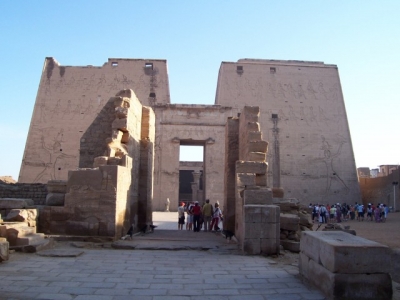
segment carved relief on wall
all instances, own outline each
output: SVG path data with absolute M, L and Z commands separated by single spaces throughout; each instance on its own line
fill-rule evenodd
M 325 166 L 326 173 L 320 177 L 326 177 L 326 186 L 325 190 L 326 194 L 330 194 L 335 191 L 339 190 L 344 192 L 345 194 L 349 193 L 349 188 L 346 184 L 344 180 L 341 176 L 340 172 L 337 167 L 338 158 L 341 154 L 343 145 L 347 143 L 343 137 L 338 136 L 338 141 L 334 143 L 329 141 L 323 136 L 321 136 L 321 143 L 320 150 L 323 151 L 323 157 L 318 158 L 313 160 L 315 163 L 322 162 Z
M 77 156 L 72 154 L 66 153 L 63 148 L 64 138 L 64 129 L 57 130 L 51 127 L 48 128 L 36 128 L 36 134 L 32 136 L 32 145 L 35 145 L 27 154 L 23 161 L 24 165 L 28 165 L 32 167 L 31 171 L 35 173 L 32 183 L 42 182 L 46 182 L 49 180 L 54 180 L 61 179 L 57 177 L 58 171 L 66 169 L 74 164 Z

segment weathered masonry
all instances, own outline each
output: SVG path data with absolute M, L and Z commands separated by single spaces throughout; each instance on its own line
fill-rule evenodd
M 297 198 L 303 203 L 328 203 L 345 202 L 352 203 L 361 199 L 350 134 L 337 66 L 317 62 L 242 59 L 236 62 L 221 62 L 214 105 L 171 104 L 166 60 L 150 59 L 109 59 L 102 67 L 88 66 L 62 66 L 53 58 L 46 57 L 35 104 L 18 181 L 22 183 L 46 183 L 50 180 L 67 180 L 68 171 L 80 168 L 93 168 L 94 159 L 107 154 L 107 139 L 113 136 L 114 106 L 108 100 L 122 90 L 131 89 L 145 110 L 154 112 L 154 153 L 142 156 L 141 151 L 133 151 L 132 168 L 139 177 L 141 173 L 136 168 L 144 165 L 143 157 L 155 168 L 145 185 L 146 196 L 151 198 L 152 210 L 164 210 L 166 198 L 171 200 L 171 210 L 178 206 L 180 165 L 179 155 L 180 145 L 202 145 L 204 150 L 202 169 L 201 198 L 219 202 L 224 206 L 227 197 L 224 192 L 225 184 L 226 126 L 228 118 L 237 118 L 245 106 L 258 106 L 260 111 L 259 121 L 263 139 L 269 143 L 267 155 L 267 186 L 284 190 L 286 198 Z M 132 178 L 133 185 L 129 186 L 130 192 L 140 195 L 140 182 Z M 146 138 L 141 139 L 138 133 L 131 136 L 130 145 L 146 143 Z M 143 116 L 134 114 L 132 122 L 141 123 Z M 140 201 L 138 197 L 132 197 L 131 202 Z M 136 207 L 136 203 L 129 203 L 130 207 Z

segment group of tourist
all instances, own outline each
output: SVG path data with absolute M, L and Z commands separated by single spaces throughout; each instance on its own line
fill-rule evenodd
M 385 204 L 380 203 L 376 205 L 369 203 L 365 206 L 356 202 L 355 205 L 349 205 L 345 203 L 342 204 L 338 203 L 333 205 L 315 204 L 310 203 L 309 208 L 312 208 L 312 219 L 313 223 L 339 223 L 343 221 L 347 221 L 352 220 L 362 221 L 366 218 L 367 221 L 384 222 L 386 221 L 389 211 L 389 207 Z
M 222 221 L 222 212 L 217 201 L 213 207 L 208 198 L 204 205 L 200 206 L 198 201 L 194 201 L 186 205 L 183 201 L 178 208 L 178 229 L 183 231 L 183 226 L 186 222 L 186 230 L 192 230 L 195 232 L 200 232 L 200 231 L 204 225 L 204 232 L 211 231 L 220 231 L 219 222 Z

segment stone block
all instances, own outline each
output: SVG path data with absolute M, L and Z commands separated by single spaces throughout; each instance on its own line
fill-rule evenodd
M 249 152 L 248 155 L 248 160 L 251 161 L 262 162 L 266 161 L 266 153 L 260 152 Z
M 31 221 L 36 221 L 38 216 L 37 209 L 12 209 L 9 213 L 4 219 L 5 221 L 10 222 L 24 222 L 28 223 Z
M 242 110 L 240 117 L 240 118 L 244 118 L 247 122 L 258 122 L 258 120 L 260 113 L 260 108 L 257 106 L 245 106 Z
M 262 206 L 258 205 L 244 205 L 243 208 L 243 219 L 244 223 L 261 223 L 262 217 L 261 218 L 262 212 Z
M 244 231 L 244 235 L 243 238 L 246 239 L 254 239 L 261 238 L 262 234 L 262 229 L 260 225 L 262 225 L 259 223 L 244 223 L 243 226 Z
M 299 223 L 300 219 L 299 216 L 292 214 L 287 214 L 281 213 L 280 216 L 280 225 L 281 229 L 292 231 L 299 231 L 300 229 L 300 227 Z
M 256 174 L 252 173 L 238 173 L 236 174 L 237 186 L 255 186 L 256 184 Z
M 63 206 L 65 201 L 65 193 L 48 193 L 46 197 L 46 205 L 51 206 Z
M 5 261 L 9 259 L 9 242 L 4 238 L 0 238 L 0 262 Z
M 250 205 L 248 204 L 259 205 L 270 205 L 273 203 L 272 198 L 272 193 L 271 189 L 267 188 L 261 188 L 257 189 L 245 189 L 243 193 L 244 203 L 244 205 Z
M 115 97 L 111 97 L 110 100 L 113 101 L 114 105 L 114 107 L 122 107 L 129 108 L 130 106 L 130 98 L 126 97 L 121 97 L 117 96 Z
M 260 250 L 261 254 L 268 255 L 272 255 L 279 254 L 280 251 L 278 250 L 280 249 L 279 244 L 279 239 L 273 238 L 271 239 L 264 238 L 260 239 Z
M 0 209 L 18 209 L 30 207 L 34 206 L 34 202 L 32 199 L 12 198 L 0 198 Z
M 272 188 L 273 197 L 276 198 L 283 198 L 284 196 L 284 189 L 279 187 L 276 187 Z
M 115 119 L 112 123 L 112 129 L 117 129 L 122 131 L 125 132 L 130 131 L 128 130 L 129 126 L 128 123 L 128 119 L 126 118 L 122 119 Z
M 330 299 L 338 300 L 347 299 L 357 300 L 366 299 L 392 299 L 392 281 L 389 274 L 351 274 L 333 273 L 311 259 L 307 259 L 304 255 L 300 255 L 299 264 L 299 268 L 300 274 L 306 278 L 311 283 L 318 288 Z
M 252 131 L 260 131 L 260 126 L 259 122 L 248 122 L 247 125 L 247 130 Z
M 0 225 L 0 237 L 6 238 L 7 236 L 7 226 L 5 225 Z
M 250 255 L 257 255 L 261 253 L 260 240 L 259 238 L 252 239 L 246 238 L 248 239 L 243 239 L 243 252 Z
M 67 191 L 67 181 L 63 180 L 49 180 L 47 184 L 47 189 L 48 193 L 66 193 Z
M 312 225 L 311 219 L 311 215 L 307 213 L 303 212 L 299 212 L 298 215 L 300 219 L 299 222 L 300 226 L 304 226 L 308 227 L 308 226 Z
M 241 161 L 237 161 L 236 164 L 236 173 L 247 173 L 266 174 L 267 172 L 268 164 L 265 162 L 261 162 Z
M 268 178 L 266 174 L 256 174 L 256 179 L 255 177 L 256 185 L 262 187 L 267 187 L 268 185 Z
M 260 238 L 263 239 L 272 239 L 276 240 L 277 238 L 279 241 L 280 233 L 279 224 L 273 223 L 261 223 L 261 234 Z
M 268 142 L 266 141 L 250 141 L 248 144 L 248 151 L 251 152 L 258 152 L 267 153 L 268 149 Z
M 299 253 L 300 251 L 300 242 L 288 240 L 280 240 L 280 245 L 282 245 L 284 249 L 292 252 Z
M 329 271 L 334 273 L 361 274 L 390 273 L 391 255 L 391 251 L 389 247 L 369 240 L 340 231 L 325 231 L 319 232 L 309 231 L 302 233 L 301 245 L 301 249 L 304 253 L 315 261 L 322 264 Z M 307 255 L 311 252 L 311 255 Z
M 278 206 L 272 205 L 267 205 L 262 207 L 261 220 L 262 223 L 271 223 L 280 224 L 280 209 Z
M 103 174 L 100 169 L 82 169 L 78 170 L 72 170 L 68 172 L 68 178 L 67 189 L 70 193 L 76 191 L 85 189 L 88 190 L 90 185 L 91 189 L 99 190 L 101 189 L 103 177 Z
M 400 283 L 400 249 L 392 249 L 391 262 L 391 271 L 390 273 L 393 281 Z
M 103 166 L 108 164 L 108 161 L 109 157 L 107 156 L 99 156 L 94 158 L 93 167 L 96 168 L 100 166 Z
M 262 135 L 260 131 L 249 131 L 248 134 L 248 142 L 253 141 L 261 141 L 262 137 Z

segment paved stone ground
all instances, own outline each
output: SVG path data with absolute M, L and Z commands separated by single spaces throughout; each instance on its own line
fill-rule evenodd
M 170 226 L 177 227 L 176 213 L 154 215 L 155 224 L 159 224 L 154 234 L 145 235 L 154 241 L 166 243 L 162 237 L 172 233 L 177 241 L 181 241 L 182 236 L 191 237 L 189 243 L 195 241 L 213 246 L 208 251 L 190 250 L 171 251 L 163 250 L 133 250 L 129 249 L 119 250 L 108 248 L 72 248 L 71 243 L 65 242 L 59 243 L 54 252 L 75 253 L 74 257 L 52 257 L 35 254 L 15 253 L 11 254 L 10 260 L 0 264 L 0 299 L 64 299 L 87 300 L 119 300 L 123 299 L 158 300 L 187 300 L 191 299 L 212 300 L 234 300 L 244 299 L 248 300 L 309 299 L 324 299 L 323 295 L 316 289 L 308 286 L 299 279 L 297 264 L 283 263 L 278 259 L 266 257 L 237 255 L 234 244 L 229 243 L 220 235 L 208 232 L 172 232 Z M 138 243 L 134 236 L 133 241 L 118 241 L 127 245 Z

